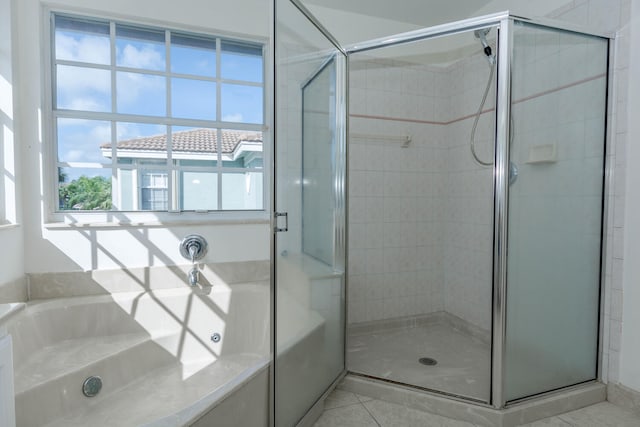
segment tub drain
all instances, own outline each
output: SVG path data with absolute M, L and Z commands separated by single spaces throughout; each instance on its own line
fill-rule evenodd
M 91 376 L 86 379 L 83 384 L 83 394 L 88 397 L 93 397 L 97 395 L 100 391 L 102 387 L 102 379 L 97 376 Z
M 420 364 L 428 366 L 432 366 L 437 364 L 437 362 L 435 359 L 427 357 L 423 357 L 418 360 Z

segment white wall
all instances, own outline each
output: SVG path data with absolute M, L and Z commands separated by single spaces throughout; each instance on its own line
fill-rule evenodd
M 21 78 L 15 94 L 21 102 L 16 112 L 20 119 L 19 144 L 22 148 L 22 168 L 29 174 L 24 174 L 24 193 L 25 267 L 26 273 L 57 272 L 180 264 L 187 263 L 178 253 L 178 243 L 185 234 L 201 233 L 209 240 L 210 250 L 205 262 L 221 262 L 269 259 L 269 227 L 266 214 L 246 223 L 231 220 L 217 225 L 207 216 L 198 216 L 197 222 L 166 225 L 123 227 L 47 227 L 43 225 L 50 220 L 42 189 L 50 187 L 51 177 L 41 175 L 43 162 L 53 161 L 42 157 L 50 143 L 46 131 L 48 124 L 38 125 L 43 112 L 44 86 L 42 53 L 49 48 L 42 31 L 43 5 L 103 16 L 197 30 L 201 29 L 224 34 L 269 37 L 269 3 L 256 0 L 211 3 L 205 0 L 188 0 L 180 2 L 135 1 L 115 0 L 107 2 L 94 0 L 63 0 L 46 3 L 38 0 L 21 0 L 15 2 L 16 21 L 14 35 L 18 41 L 15 72 Z
M 0 294 L 4 292 L 2 286 L 19 279 L 24 275 L 23 256 L 23 230 L 20 225 L 21 221 L 19 186 L 20 182 L 19 153 L 17 149 L 15 136 L 17 119 L 14 113 L 15 75 L 12 69 L 12 0 L 0 0 L 0 198 Z M 4 300 L 0 295 L 0 301 Z
M 640 226 L 640 188 L 637 184 L 640 180 L 640 167 L 626 167 L 626 181 L 625 202 L 626 206 L 624 228 L 626 236 L 624 250 L 625 267 L 623 273 L 623 305 L 620 380 L 622 384 L 640 392 L 640 261 Z M 637 96 L 640 92 L 640 81 L 636 78 L 631 78 L 629 82 L 629 86 L 627 94 L 628 108 L 626 112 L 627 120 L 627 135 L 626 160 L 628 165 L 636 165 L 640 160 L 640 123 L 637 119 L 640 114 L 640 100 Z M 631 1 L 631 17 L 629 25 L 631 30 L 629 76 L 639 76 L 640 70 L 640 3 Z
M 448 88 L 446 70 L 387 59 L 375 58 L 365 54 L 352 56 L 350 66 L 349 211 L 349 323 L 356 323 L 427 314 L 443 310 L 443 236 L 443 222 L 445 198 L 447 141 L 443 137 L 444 127 L 439 124 L 447 119 L 448 109 L 434 106 L 450 105 L 448 97 L 436 88 Z M 411 135 L 411 143 L 402 149 L 402 136 Z
M 388 50 L 384 59 L 367 54 L 353 55 L 350 66 L 350 98 L 349 267 L 349 323 L 372 321 L 446 311 L 488 332 L 491 323 L 492 191 L 491 169 L 474 164 L 469 151 L 469 137 L 473 121 L 470 117 L 478 108 L 489 72 L 486 60 L 478 44 L 470 56 L 451 63 L 447 54 L 444 66 L 434 59 L 431 65 L 416 64 L 405 61 L 405 51 Z M 478 150 L 483 157 L 490 158 L 491 114 L 485 114 L 479 125 L 476 137 Z M 408 147 L 401 149 L 401 141 L 386 138 L 397 138 L 411 134 L 412 140 Z M 431 40 L 419 45 L 410 45 L 415 52 L 432 49 Z M 489 99 L 484 108 L 490 108 L 493 101 Z M 388 59 L 397 53 L 400 60 Z M 454 40 L 456 47 L 462 40 Z

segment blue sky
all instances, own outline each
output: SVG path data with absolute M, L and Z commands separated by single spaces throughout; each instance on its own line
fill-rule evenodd
M 135 69 L 141 72 L 116 72 L 117 113 L 156 116 L 166 116 L 166 77 L 145 73 L 145 70 L 166 71 L 166 52 L 163 32 L 140 30 L 128 27 L 118 27 L 116 41 L 116 65 Z M 57 108 L 111 113 L 111 76 L 109 70 L 63 65 L 57 65 Z M 58 119 L 58 155 L 61 162 L 111 163 L 100 152 L 100 144 L 111 142 L 111 124 L 105 121 Z M 56 33 L 56 59 L 110 65 L 110 42 L 107 24 L 82 22 L 78 25 L 83 31 L 74 31 L 69 21 L 63 19 Z M 172 116 L 178 118 L 216 119 L 216 82 L 171 77 Z M 216 77 L 216 58 L 215 41 L 172 34 L 170 72 L 209 78 Z M 230 122 L 263 123 L 262 87 L 223 83 L 221 87 L 221 120 Z M 257 49 L 231 43 L 223 43 L 220 74 L 221 78 L 263 83 L 263 63 Z M 117 139 L 125 139 L 166 133 L 166 126 L 135 123 L 117 123 Z M 82 174 L 105 175 L 100 170 L 67 170 L 70 180 Z M 107 177 L 111 171 L 105 170 Z

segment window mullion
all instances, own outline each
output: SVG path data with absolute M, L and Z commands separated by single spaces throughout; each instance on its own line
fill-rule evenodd
M 221 78 L 221 55 L 222 51 L 221 46 L 221 38 L 216 38 L 216 118 L 218 123 L 222 122 L 222 104 L 221 95 L 222 89 Z M 221 171 L 222 165 L 222 129 L 219 127 L 217 131 L 217 145 L 216 149 L 217 153 L 216 171 L 217 179 L 217 209 L 222 210 L 222 175 Z
M 115 121 L 111 119 L 111 150 L 112 182 L 112 210 L 115 206 L 116 211 L 121 208 L 121 202 L 120 181 L 117 175 L 117 165 L 118 161 L 117 156 L 117 125 Z M 115 68 L 117 51 L 116 53 L 116 29 L 115 22 L 110 22 L 110 67 L 111 89 L 111 113 L 114 114 L 117 110 L 117 78 Z
M 118 21 L 102 21 L 103 51 L 106 55 L 106 40 L 108 35 L 109 45 L 109 64 L 102 58 L 99 63 L 85 62 L 94 60 L 90 57 L 79 55 L 65 55 L 63 59 L 57 59 L 55 53 L 56 15 L 52 14 L 51 48 L 53 55 L 50 64 L 52 71 L 51 117 L 53 118 L 54 140 L 51 145 L 57 147 L 58 143 L 57 119 L 69 119 L 107 122 L 110 133 L 109 138 L 101 138 L 96 144 L 110 141 L 110 161 L 101 157 L 103 163 L 95 163 L 96 158 L 91 156 L 89 152 L 79 158 L 85 162 L 69 162 L 66 151 L 58 156 L 58 149 L 54 148 L 55 161 L 50 162 L 60 168 L 70 168 L 75 171 L 85 168 L 103 172 L 88 173 L 88 175 L 102 174 L 110 170 L 112 186 L 111 192 L 112 210 L 128 209 L 139 210 L 144 208 L 156 210 L 160 205 L 159 186 L 164 186 L 167 192 L 165 197 L 168 212 L 178 212 L 185 208 L 190 210 L 202 204 L 191 201 L 185 205 L 180 201 L 188 195 L 190 201 L 200 188 L 206 189 L 205 184 L 200 187 L 192 187 L 190 182 L 186 193 L 181 178 L 182 172 L 192 172 L 194 184 L 199 186 L 202 178 L 211 183 L 215 176 L 217 185 L 208 191 L 217 190 L 216 198 L 211 197 L 205 204 L 211 207 L 215 201 L 217 210 L 223 210 L 223 174 L 253 171 L 265 173 L 260 169 L 248 168 L 246 163 L 227 163 L 229 157 L 223 153 L 224 146 L 228 148 L 228 144 L 223 144 L 223 135 L 230 137 L 222 129 L 249 132 L 265 132 L 264 120 L 260 123 L 240 123 L 222 120 L 223 112 L 222 88 L 226 83 L 249 87 L 262 87 L 263 102 L 265 83 L 236 80 L 239 75 L 231 74 L 222 76 L 222 46 L 226 39 L 215 37 L 215 76 L 198 75 L 200 68 L 183 67 L 179 73 L 172 73 L 172 61 L 179 57 L 174 49 L 172 59 L 172 38 L 177 37 L 174 31 L 167 29 L 150 29 L 160 34 L 164 33 L 164 42 L 165 66 L 164 70 L 146 70 L 147 66 L 136 67 L 136 62 L 118 65 L 118 57 L 123 53 L 118 51 Z M 91 70 L 99 69 L 109 73 L 110 95 L 110 106 L 104 104 L 105 98 L 97 109 L 103 111 L 88 111 L 76 109 L 76 104 L 69 104 L 68 109 L 57 109 L 56 98 L 58 94 L 57 85 L 56 68 L 58 64 L 75 67 L 86 75 L 93 75 Z M 118 87 L 118 76 L 125 72 L 157 76 L 165 79 L 162 89 L 157 87 L 156 90 L 165 90 L 165 115 L 148 116 L 146 110 L 139 114 L 120 114 L 118 108 L 124 108 L 122 101 L 129 102 L 128 94 Z M 195 87 L 197 81 L 207 81 L 216 86 L 215 99 L 206 99 L 196 100 L 216 109 L 214 120 L 206 119 L 174 118 L 174 103 L 178 102 L 178 106 L 182 105 L 174 95 L 172 89 L 175 78 L 185 79 L 186 88 Z M 125 160 L 118 161 L 119 150 L 128 150 L 130 145 L 122 145 L 125 139 L 145 138 L 146 132 L 143 128 L 148 125 L 161 125 L 164 131 L 153 130 L 154 135 L 161 133 L 166 142 L 166 153 L 162 153 L 161 160 L 156 166 L 140 164 L 134 157 L 131 164 L 121 162 L 129 162 L 130 153 L 125 155 Z M 178 152 L 178 159 L 173 151 L 177 127 L 183 127 L 188 131 L 200 128 L 207 128 L 214 131 L 216 136 L 215 153 L 208 153 L 208 162 L 215 162 L 215 166 L 206 166 L 211 163 L 200 163 L 194 160 L 204 160 L 202 152 Z M 158 170 L 163 162 L 166 178 L 163 183 L 156 177 L 150 177 L 149 189 L 145 184 L 145 170 Z M 126 123 L 141 124 L 139 131 L 131 132 L 124 130 L 125 135 L 119 135 Z M 236 176 L 228 176 L 227 191 L 232 191 L 238 184 Z M 80 33 L 77 37 L 91 36 L 91 31 L 78 26 Z M 129 199 L 130 190 L 139 195 L 133 198 L 133 205 Z M 70 139 L 61 134 L 61 139 L 68 147 Z M 122 175 L 123 171 L 133 170 L 132 177 Z M 141 198 L 144 186 L 148 197 L 148 201 Z M 230 106 L 223 113 L 232 114 L 235 108 Z M 104 96 L 106 99 L 107 81 L 103 81 Z M 90 103 L 77 108 L 94 108 Z M 162 46 L 161 38 L 157 37 L 154 42 Z M 227 209 L 233 206 L 230 198 L 228 202 Z M 57 198 L 59 183 L 54 190 Z M 134 102 L 144 102 L 139 97 Z M 178 54 L 183 55 L 183 51 L 179 49 Z M 241 156 L 246 156 L 247 152 L 243 151 Z M 155 51 L 161 53 L 162 47 Z M 145 151 L 143 158 L 149 156 Z M 194 166 L 189 166 L 192 159 Z M 201 177 L 193 174 L 202 173 Z M 89 123 L 90 127 L 98 125 Z M 65 162 L 59 161 L 60 156 Z M 133 45 L 137 47 L 135 39 Z
M 172 138 L 173 134 L 173 126 L 167 126 L 166 130 L 167 138 L 167 186 L 168 184 L 167 193 L 168 202 L 167 211 L 179 211 L 178 202 L 178 182 L 174 173 L 173 148 Z M 173 117 L 172 104 L 172 83 L 170 75 L 171 71 L 171 31 L 165 29 L 165 72 L 164 72 L 166 92 L 166 117 Z
M 52 15 L 50 19 L 50 32 L 49 30 L 51 55 L 49 59 L 49 64 L 51 68 L 51 100 L 50 107 L 53 112 L 57 109 L 57 73 L 56 58 L 57 54 L 55 46 L 56 16 Z M 59 164 L 57 128 L 58 126 L 57 119 L 54 114 L 51 114 L 54 144 L 50 153 L 55 160 L 55 186 L 50 187 L 53 191 L 53 196 L 48 199 L 53 200 L 56 210 L 60 209 L 60 168 Z M 46 171 L 46 167 L 43 171 Z

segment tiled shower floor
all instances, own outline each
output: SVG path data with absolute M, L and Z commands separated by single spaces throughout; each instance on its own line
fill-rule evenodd
M 349 371 L 479 400 L 488 402 L 490 390 L 490 345 L 446 322 L 439 323 L 392 329 L 353 333 L 349 334 L 347 358 L 347 366 Z M 433 366 L 425 366 L 417 361 L 423 357 L 436 358 L 437 364 Z

